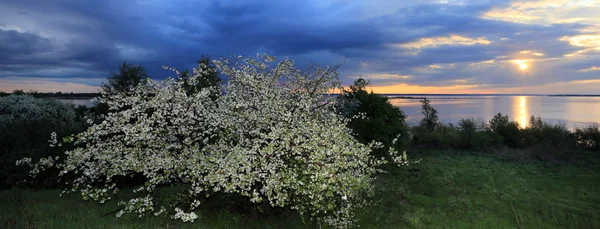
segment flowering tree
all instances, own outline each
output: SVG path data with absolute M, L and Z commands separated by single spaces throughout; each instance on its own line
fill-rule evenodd
M 92 126 L 85 132 L 64 138 L 64 141 L 73 142 L 80 147 L 66 152 L 64 160 L 57 162 L 57 158 L 44 158 L 34 165 L 28 157 L 19 162 L 33 165 L 32 175 L 41 169 L 53 166 L 61 169 L 60 175 L 70 174 L 76 178 L 70 182 L 71 190 L 81 192 L 84 199 L 91 199 L 103 203 L 119 190 L 116 180 L 120 177 L 142 175 L 146 182 L 134 190 L 139 196 L 119 203 L 122 208 L 117 214 L 132 213 L 141 217 L 147 214 L 159 215 L 171 211 L 173 218 L 192 222 L 198 217 L 193 211 L 201 206 L 200 197 L 213 192 L 240 194 L 255 203 L 267 203 L 274 207 L 286 207 L 338 227 L 346 227 L 353 224 L 353 211 L 366 203 L 366 197 L 371 191 L 371 183 L 378 166 L 387 162 L 370 155 L 371 149 L 382 145 L 375 142 L 369 145 L 362 144 L 353 138 L 347 126 L 348 119 L 336 114 L 330 97 L 323 96 L 332 88 L 338 86 L 337 73 L 327 68 L 304 73 L 295 68 L 292 60 L 276 61 L 274 57 L 263 55 L 254 59 L 237 57 L 214 62 L 217 69 L 230 80 L 223 88 L 207 87 L 194 94 L 186 93 L 182 82 L 170 78 L 158 84 L 150 80 L 137 86 L 132 94 L 112 94 L 102 98 L 114 112 L 109 113 L 103 122 Z M 161 206 L 153 194 L 157 187 L 170 184 L 184 186 L 185 190 L 179 203 Z M 206 73 L 207 67 L 199 66 L 188 79 L 192 81 Z M 391 149 L 395 163 L 406 164 L 406 157 Z M 214 100 L 209 97 L 215 89 L 226 92 Z M 51 144 L 58 144 L 54 134 Z

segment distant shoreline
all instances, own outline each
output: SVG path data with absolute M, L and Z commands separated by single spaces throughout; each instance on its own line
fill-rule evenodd
M 442 96 L 449 97 L 463 97 L 470 96 L 474 97 L 495 96 L 504 96 L 508 97 L 513 96 L 535 96 L 542 97 L 540 96 L 567 97 L 600 97 L 600 94 L 386 94 L 374 93 L 391 98 L 424 98 L 430 96 L 434 96 L 438 97 Z M 337 96 L 342 95 L 338 93 L 334 93 L 332 94 L 325 94 L 331 96 Z
M 429 97 L 436 97 L 436 99 L 456 99 L 460 97 L 485 97 L 493 96 L 500 97 L 523 96 L 548 97 L 600 97 L 600 95 L 596 95 L 590 94 L 591 95 L 581 94 L 380 94 L 387 97 L 391 99 L 423 99 Z M 467 98 L 460 98 L 465 99 Z
M 600 97 L 600 95 L 582 95 L 566 94 L 564 95 L 558 94 L 554 95 L 549 95 L 547 96 L 563 97 Z

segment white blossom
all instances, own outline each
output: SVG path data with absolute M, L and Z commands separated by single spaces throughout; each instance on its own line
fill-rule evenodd
M 275 207 L 285 207 L 298 211 L 301 215 L 321 220 L 337 227 L 347 227 L 353 225 L 355 210 L 368 203 L 365 197 L 372 194 L 372 177 L 386 161 L 371 156 L 372 148 L 381 148 L 382 144 L 377 142 L 367 145 L 358 142 L 346 126 L 349 120 L 335 113 L 332 97 L 325 96 L 332 88 L 339 87 L 336 72 L 328 68 L 316 68 L 306 73 L 295 68 L 292 60 L 277 61 L 275 57 L 264 55 L 254 59 L 237 57 L 214 62 L 221 74 L 228 77 L 227 86 L 204 88 L 194 95 L 186 93 L 182 82 L 169 78 L 159 83 L 149 80 L 137 86 L 132 92 L 104 94 L 98 101 L 109 104 L 110 113 L 97 124 L 93 124 L 84 132 L 62 139 L 75 144 L 76 148 L 65 152 L 65 157 L 57 164 L 53 158 L 41 159 L 32 170 L 32 174 L 50 166 L 61 169 L 60 175 L 69 174 L 76 179 L 69 181 L 68 192 L 79 191 L 83 198 L 105 203 L 117 191 L 116 182 L 119 178 L 139 174 L 144 176 L 146 183 L 134 189 L 137 197 L 118 203 L 124 208 L 116 215 L 135 214 L 141 217 L 149 213 L 158 215 L 169 210 L 162 206 L 156 206 L 152 193 L 159 186 L 167 184 L 182 184 L 188 189 L 180 194 L 189 213 L 178 207 L 171 218 L 193 223 L 198 217 L 192 210 L 201 206 L 198 198 L 212 192 L 235 193 L 247 197 L 254 203 L 266 202 Z M 394 162 L 404 166 L 407 162 L 406 153 L 400 155 L 391 147 Z M 201 79 L 206 72 L 199 67 L 192 72 L 191 82 Z M 210 98 L 213 91 L 224 92 L 217 99 Z M 56 144 L 56 135 L 52 134 L 51 144 Z M 16 163 L 29 163 L 31 159 L 23 159 Z M 94 188 L 92 184 L 105 184 Z M 178 73 L 177 69 L 165 67 Z

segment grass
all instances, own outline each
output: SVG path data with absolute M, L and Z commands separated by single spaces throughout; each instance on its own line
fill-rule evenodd
M 436 151 L 412 156 L 422 159 L 420 163 L 409 168 L 391 168 L 389 173 L 380 175 L 376 183 L 377 193 L 374 206 L 362 209 L 359 215 L 359 224 L 364 228 L 600 228 L 600 170 L 597 155 L 591 155 L 587 163 L 560 165 L 560 166 L 542 163 L 520 163 L 505 161 L 491 155 Z M 56 190 L 37 191 L 21 190 L 0 191 L 0 228 L 317 228 L 315 223 L 303 223 L 301 218 L 295 214 L 289 213 L 266 217 L 251 217 L 228 212 L 223 210 L 205 209 L 200 213 L 200 220 L 193 224 L 183 224 L 165 217 L 115 219 L 114 214 L 103 216 L 116 208 L 114 201 L 104 205 L 81 201 L 75 196 L 59 198 Z

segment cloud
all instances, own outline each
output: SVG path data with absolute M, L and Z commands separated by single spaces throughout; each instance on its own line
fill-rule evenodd
M 491 43 L 491 41 L 481 37 L 474 39 L 466 37 L 455 35 L 450 36 L 446 37 L 422 38 L 415 42 L 406 43 L 404 44 L 399 44 L 395 46 L 405 48 L 411 49 L 432 48 L 447 45 L 464 45 L 469 46 L 478 44 L 487 45 Z
M 530 0 L 528 1 L 513 1 L 508 7 L 496 7 L 482 15 L 482 18 L 486 19 L 529 24 L 544 24 L 546 25 L 560 23 L 574 23 L 595 24 L 600 17 L 597 13 L 600 8 L 600 2 L 593 0 L 583 0 L 579 1 L 563 0 Z
M 588 80 L 578 80 L 563 82 L 551 83 L 538 85 L 534 85 L 519 87 L 512 87 L 500 88 L 496 89 L 499 93 L 516 94 L 528 93 L 535 94 L 561 94 L 576 93 L 583 94 L 598 94 L 598 87 L 600 87 L 600 80 L 596 79 L 592 79 Z M 577 88 L 576 92 L 570 88 Z
M 596 79 L 592 79 L 590 80 L 578 80 L 563 82 L 514 87 L 493 87 L 489 85 L 468 84 L 460 85 L 454 84 L 442 86 L 424 86 L 405 84 L 398 84 L 383 86 L 372 86 L 373 93 L 390 94 L 466 94 L 491 94 L 495 93 L 516 94 L 557 94 L 570 93 L 593 94 L 597 94 L 597 89 L 600 85 L 600 80 Z M 458 80 L 454 80 L 453 83 L 464 83 L 467 81 Z M 576 87 L 579 89 L 576 93 L 568 88 Z
M 395 85 L 377 86 L 370 86 L 374 93 L 389 94 L 441 94 L 439 93 L 448 94 L 458 94 L 477 93 L 487 94 L 493 90 L 482 89 L 480 85 L 456 85 L 434 86 L 425 86 L 406 84 L 393 84 Z
M 592 66 L 592 67 L 584 69 L 581 69 L 580 72 L 587 72 L 596 71 L 600 71 L 600 67 L 598 66 Z
M 493 91 L 513 87 L 523 87 L 592 79 L 597 76 L 594 71 L 580 71 L 600 63 L 598 11 L 597 1 L 477 1 L 473 0 L 379 1 L 314 0 L 298 1 L 246 1 L 240 0 L 218 1 L 164 0 L 130 1 L 102 0 L 90 2 L 63 0 L 52 1 L 32 0 L 5 0 L 0 9 L 0 77 L 31 77 L 53 79 L 90 79 L 76 82 L 95 86 L 124 60 L 145 65 L 153 79 L 162 79 L 173 74 L 161 69 L 162 64 L 184 69 L 193 67 L 201 54 L 208 54 L 215 59 L 233 54 L 254 56 L 257 52 L 267 52 L 280 58 L 291 57 L 302 70 L 313 62 L 324 66 L 342 64 L 340 75 L 343 84 L 348 85 L 358 76 L 370 77 L 374 86 L 410 85 L 411 90 L 429 90 L 434 87 L 438 90 Z M 521 71 L 513 60 L 527 61 L 527 71 Z
M 561 41 L 568 41 L 571 45 L 600 51 L 600 34 L 594 34 L 592 35 L 588 34 L 584 34 L 586 35 L 566 36 L 561 38 Z
M 532 50 L 525 50 L 518 52 L 521 54 L 530 54 L 536 56 L 544 56 L 544 53 L 531 51 Z
M 393 74 L 383 73 L 380 74 L 373 74 L 357 76 L 349 76 L 349 78 L 356 79 L 361 78 L 374 79 L 378 80 L 381 79 L 404 79 L 408 79 L 412 77 L 408 75 Z

